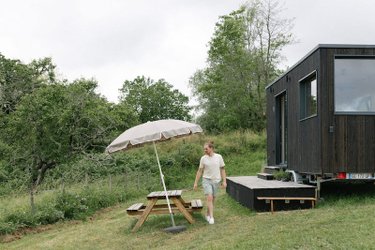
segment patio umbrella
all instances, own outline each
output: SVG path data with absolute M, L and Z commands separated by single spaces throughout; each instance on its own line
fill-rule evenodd
M 175 232 L 183 230 L 183 227 L 176 227 L 167 191 L 165 184 L 164 177 L 161 167 L 158 154 L 155 143 L 156 142 L 167 140 L 174 137 L 179 137 L 188 136 L 197 133 L 203 132 L 202 128 L 199 125 L 179 120 L 167 119 L 169 120 L 161 120 L 144 123 L 128 129 L 115 139 L 106 149 L 106 153 L 113 153 L 118 151 L 125 150 L 148 143 L 152 143 L 156 157 L 161 179 L 167 202 L 169 211 L 171 217 L 172 227 L 165 229 L 170 232 Z

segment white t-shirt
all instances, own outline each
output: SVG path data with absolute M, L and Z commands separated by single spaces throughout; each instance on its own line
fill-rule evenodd
M 214 152 L 212 156 L 206 155 L 202 156 L 200 160 L 200 163 L 199 168 L 203 168 L 203 178 L 212 179 L 210 180 L 219 181 L 221 180 L 220 168 L 224 167 L 225 165 L 223 159 L 221 155 Z

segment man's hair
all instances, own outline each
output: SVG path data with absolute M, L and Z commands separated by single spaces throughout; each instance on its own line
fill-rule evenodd
M 213 141 L 209 141 L 204 144 L 207 145 L 209 148 L 214 149 L 214 142 Z

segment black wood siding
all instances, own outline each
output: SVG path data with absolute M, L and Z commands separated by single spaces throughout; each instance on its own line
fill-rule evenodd
M 321 169 L 320 154 L 320 118 L 319 114 L 321 109 L 318 105 L 318 115 L 304 120 L 300 121 L 300 108 L 299 104 L 300 96 L 299 81 L 313 71 L 317 71 L 318 93 L 318 104 L 320 95 L 319 81 L 320 83 L 319 54 L 318 50 L 302 62 L 290 72 L 267 89 L 267 133 L 268 165 L 276 165 L 276 139 L 275 134 L 277 127 L 275 116 L 275 96 L 286 89 L 288 104 L 288 160 L 287 164 L 289 169 L 291 169 L 302 172 L 316 172 Z
M 275 96 L 285 90 L 287 91 L 288 107 L 288 168 L 303 173 L 321 174 L 330 173 L 336 173 L 341 171 L 362 173 L 369 172 L 375 173 L 375 115 L 334 115 L 334 55 L 375 55 L 375 47 L 357 48 L 340 46 L 340 48 L 324 47 L 319 47 L 282 77 L 266 89 L 267 93 L 267 143 L 268 165 L 276 165 L 276 131 Z M 299 91 L 299 80 L 315 70 L 317 71 L 318 99 L 318 109 L 317 116 L 304 120 L 299 119 L 300 100 Z
M 340 171 L 361 173 L 368 172 L 375 172 L 375 115 L 334 115 L 334 55 L 375 55 L 375 48 L 341 48 L 335 49 L 331 48 L 321 49 L 322 58 L 321 61 L 321 67 L 324 71 L 325 84 L 324 91 L 327 95 L 322 103 L 322 107 L 326 107 L 322 113 L 322 155 L 323 169 L 324 173 L 335 173 Z M 331 133 L 329 132 L 329 126 L 333 126 L 335 132 Z

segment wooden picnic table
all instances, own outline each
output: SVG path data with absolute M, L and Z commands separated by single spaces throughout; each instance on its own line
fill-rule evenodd
M 147 196 L 148 203 L 145 205 L 141 203 L 134 204 L 127 209 L 127 213 L 130 215 L 140 215 L 137 222 L 132 230 L 133 233 L 138 230 L 143 224 L 147 219 L 150 214 L 170 214 L 168 206 L 165 202 L 162 204 L 156 204 L 161 200 L 166 200 L 165 191 L 157 191 L 149 193 Z M 185 202 L 182 197 L 182 190 L 171 190 L 167 192 L 173 214 L 174 213 L 178 212 L 183 214 L 186 220 L 191 224 L 195 222 L 193 217 L 191 213 L 196 211 L 200 211 L 203 207 L 201 200 L 193 200 L 190 202 Z

